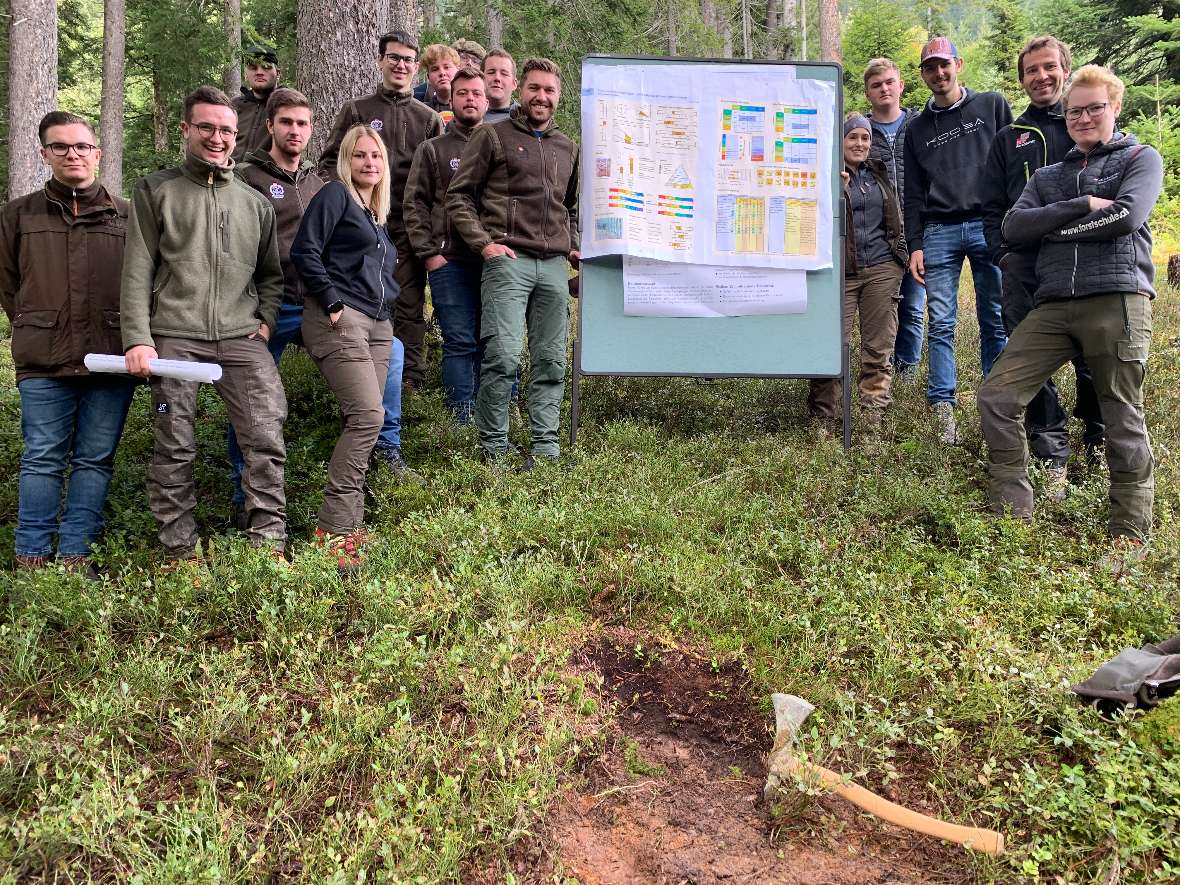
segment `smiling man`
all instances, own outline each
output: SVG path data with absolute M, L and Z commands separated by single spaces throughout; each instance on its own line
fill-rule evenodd
M 551 60 L 539 58 L 527 60 L 522 71 L 521 106 L 505 121 L 481 126 L 472 134 L 448 191 L 447 204 L 455 226 L 470 248 L 483 257 L 481 338 L 485 347 L 475 413 L 482 458 L 487 462 L 501 461 L 508 454 L 509 402 L 520 365 L 523 331 L 527 323 L 530 364 L 528 402 L 533 454 L 554 460 L 559 456 L 560 407 L 563 398 L 568 322 L 568 264 L 578 264 L 578 145 L 557 130 L 554 116 L 561 98 L 561 70 Z M 531 457 L 526 456 L 521 467 L 531 466 Z
M 41 568 L 56 554 L 67 567 L 94 576 L 89 549 L 102 531 L 104 504 L 113 469 L 113 460 L 135 385 L 126 377 L 89 373 L 82 363 L 86 352 L 120 353 L 118 276 L 122 266 L 129 204 L 97 183 L 96 173 L 101 155 L 92 126 L 86 119 L 61 110 L 48 113 L 38 126 L 42 158 L 52 175 L 43 189 L 11 201 L 0 210 L 0 303 L 12 323 L 11 343 L 20 403 L 23 450 L 20 466 L 15 552 L 18 568 Z
M 1023 424 L 1026 405 L 1058 368 L 1080 355 L 1091 368 L 1103 418 L 1107 427 L 1106 456 L 1110 474 L 1109 532 L 1119 547 L 1135 548 L 1147 540 L 1151 531 L 1153 499 L 1153 458 L 1145 424 L 1143 385 L 1151 338 L 1154 271 L 1148 219 L 1163 187 L 1163 163 L 1158 151 L 1117 130 L 1125 84 L 1108 69 L 1088 64 L 1076 73 L 1064 92 L 1064 116 L 1074 146 L 1061 162 L 1037 170 L 1002 223 L 1002 237 L 1011 244 L 1037 246 L 1035 305 L 1014 331 L 1008 346 L 978 393 L 978 404 L 990 461 L 990 490 L 993 510 L 1031 519 L 1034 504 L 1027 471 L 1028 452 Z
M 503 49 L 492 49 L 485 57 L 482 64 L 482 71 L 484 75 L 489 106 L 484 121 L 490 123 L 501 122 L 509 117 L 514 107 L 513 95 L 517 87 L 516 67 L 513 57 Z
M 238 115 L 238 135 L 233 154 L 234 162 L 240 162 L 248 155 L 259 149 L 269 150 L 270 138 L 267 127 L 266 104 L 277 86 L 280 74 L 276 49 L 268 46 L 256 45 L 243 50 L 245 74 L 241 93 L 232 100 Z
M 1031 104 L 1015 122 L 999 131 L 989 154 L 985 181 L 983 213 L 985 232 L 993 259 L 1002 271 L 1004 324 L 1010 335 L 1032 308 L 1036 286 L 1035 265 L 1040 243 L 1011 244 L 1003 239 L 1001 227 L 1005 213 L 1015 204 L 1035 170 L 1061 161 L 1073 145 L 1062 109 L 1062 93 L 1071 71 L 1071 54 L 1068 46 L 1049 34 L 1029 39 L 1017 57 L 1018 75 Z M 1048 496 L 1059 499 L 1066 494 L 1066 464 L 1070 453 L 1067 413 L 1062 409 L 1055 384 L 1050 378 L 1029 404 L 1025 424 L 1033 454 L 1046 469 Z M 1080 355 L 1074 362 L 1077 385 L 1076 416 L 1085 422 L 1084 445 L 1092 456 L 1104 442 L 1104 426 L 1090 372 Z
M 159 537 L 172 564 L 199 557 L 193 465 L 196 453 L 194 430 L 198 383 L 152 375 L 150 360 L 160 358 L 219 363 L 224 374 L 213 386 L 221 396 L 242 451 L 245 529 L 252 543 L 282 558 L 286 535 L 284 479 L 286 401 L 275 363 L 267 348 L 283 296 L 283 273 L 277 246 L 275 213 L 269 202 L 234 176 L 231 155 L 235 141 L 237 116 L 227 95 L 212 86 L 201 86 L 185 99 L 181 130 L 186 151 L 183 165 L 144 177 L 134 187 L 121 290 L 122 338 L 129 373 L 151 379 L 156 445 L 148 473 L 149 503 L 159 525 Z
M 928 325 L 928 371 L 927 396 L 940 442 L 948 446 L 958 441 L 955 413 L 957 382 L 955 352 L 959 282 L 964 260 L 969 260 L 974 282 L 983 374 L 987 375 L 1007 340 L 1001 316 L 1000 271 L 993 263 L 984 236 L 982 217 L 982 186 L 987 156 L 997 131 L 1013 121 L 1011 111 L 1004 97 L 994 92 L 976 93 L 957 82 L 963 63 L 953 42 L 945 37 L 934 37 L 921 51 L 921 74 L 933 97 L 910 125 L 905 142 L 904 228 L 910 252 L 910 274 L 927 289 Z

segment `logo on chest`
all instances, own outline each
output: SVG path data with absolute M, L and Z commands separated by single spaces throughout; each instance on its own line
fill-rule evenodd
M 460 157 L 453 157 L 449 162 L 450 167 L 452 171 L 457 171 L 460 165 Z
M 279 182 L 272 182 L 269 188 L 269 192 L 271 197 L 276 200 L 284 199 L 285 194 L 285 189 Z
M 369 126 L 374 130 L 379 132 L 383 131 L 383 121 L 380 119 L 375 119 L 369 122 Z
M 1033 143 L 1031 133 L 1027 132 L 1023 132 L 1018 135 L 1014 147 L 1019 148 L 1034 144 Z

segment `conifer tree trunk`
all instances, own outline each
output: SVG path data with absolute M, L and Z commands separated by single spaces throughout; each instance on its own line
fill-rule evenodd
M 503 34 L 504 26 L 503 13 L 496 0 L 488 0 L 486 6 L 487 26 L 489 37 L 489 50 L 493 48 L 503 48 L 504 42 Z
M 388 6 L 389 30 L 402 30 L 416 38 L 419 34 L 419 19 L 420 13 L 419 0 L 388 0 Z M 359 6 L 367 6 L 367 3 L 363 2 Z
M 839 62 L 842 58 L 840 34 L 840 21 L 838 0 L 820 0 L 820 20 L 821 58 L 825 61 L 832 61 Z
M 125 0 L 104 0 L 104 12 L 101 107 L 99 124 L 102 153 L 100 176 L 103 185 L 113 194 L 122 194 L 123 136 L 123 122 L 125 102 L 124 78 L 125 74 L 125 61 L 126 17 Z
M 223 29 L 229 52 L 223 74 L 223 89 L 232 98 L 238 95 L 241 87 L 241 0 L 224 0 L 223 17 Z
M 10 198 L 19 197 L 39 189 L 50 176 L 40 154 L 37 126 L 41 118 L 57 106 L 57 13 L 55 0 L 11 0 L 10 11 L 8 88 L 10 113 L 8 182 Z

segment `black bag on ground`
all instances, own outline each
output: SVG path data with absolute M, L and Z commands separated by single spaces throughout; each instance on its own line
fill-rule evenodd
M 1180 633 L 1163 642 L 1146 645 L 1140 649 L 1127 648 L 1101 667 L 1088 680 L 1072 686 L 1071 690 L 1102 711 L 1109 711 L 1120 706 L 1135 707 L 1151 707 L 1175 693 L 1180 687 Z

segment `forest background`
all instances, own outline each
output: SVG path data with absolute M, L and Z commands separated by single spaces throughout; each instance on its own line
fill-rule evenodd
M 240 84 L 239 46 L 261 41 L 278 48 L 283 81 L 307 92 L 317 108 L 320 138 L 342 101 L 372 89 L 378 78 L 372 62 L 374 35 L 396 25 L 417 34 L 421 45 L 469 36 L 489 48 L 502 45 L 520 61 L 531 55 L 551 56 L 566 71 L 566 98 L 558 117 L 566 132 L 577 132 L 579 59 L 588 52 L 767 59 L 839 58 L 845 66 L 845 107 L 867 108 L 860 81 L 865 61 L 879 55 L 899 60 L 906 83 L 905 106 L 917 108 L 930 97 L 918 72 L 918 50 L 928 35 L 949 34 L 966 60 L 962 81 L 975 90 L 997 89 L 1007 96 L 1017 114 L 1026 104 L 1014 68 L 1021 42 L 1034 33 L 1052 32 L 1072 45 L 1076 66 L 1092 61 L 1113 66 L 1131 85 L 1122 124 L 1162 150 L 1167 166 L 1166 193 L 1155 217 L 1159 257 L 1180 249 L 1180 2 L 1173 0 L 988 0 L 984 3 L 911 0 L 783 0 L 574 0 L 519 0 L 515 3 L 468 0 L 363 0 L 345 4 L 319 0 L 5 0 L 0 6 L 6 40 L 0 53 L 0 196 L 14 196 L 39 184 L 32 115 L 53 106 L 52 84 L 56 83 L 56 105 L 101 121 L 105 91 L 108 103 L 101 135 L 107 158 L 103 179 L 125 191 L 142 175 L 175 162 L 179 148 L 178 124 L 183 96 L 197 83 L 213 82 L 235 91 Z M 10 133 L 10 121 L 27 115 L 24 128 Z M 126 40 L 104 40 L 104 32 Z

